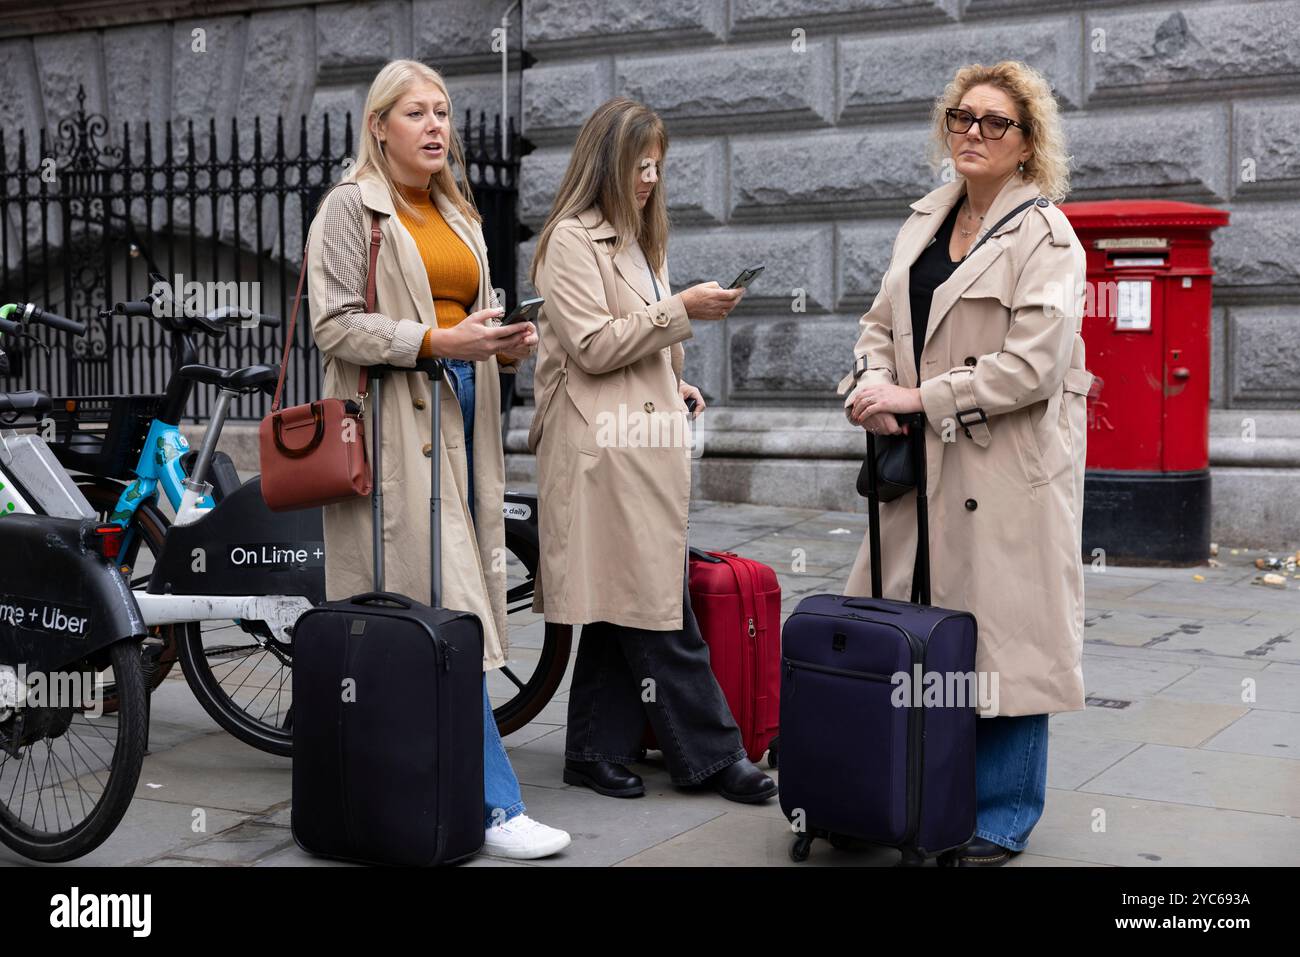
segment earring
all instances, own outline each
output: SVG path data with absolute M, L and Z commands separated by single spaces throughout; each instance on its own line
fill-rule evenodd
M 1023 174 L 1025 167 L 1023 162 L 1020 162 L 1018 166 L 1018 172 Z

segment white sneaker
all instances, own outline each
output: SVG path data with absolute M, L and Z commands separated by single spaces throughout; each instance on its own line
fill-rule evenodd
M 572 839 L 566 831 L 546 826 L 522 814 L 485 830 L 484 853 L 489 856 L 516 859 L 535 859 L 550 856 L 567 847 Z

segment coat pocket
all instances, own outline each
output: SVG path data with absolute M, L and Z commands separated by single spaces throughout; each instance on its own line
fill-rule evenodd
M 1034 405 L 1011 413 L 1016 422 L 1016 431 L 1011 435 L 1015 442 L 1022 467 L 1030 488 L 1045 484 L 1050 480 L 1035 433 L 1035 424 L 1033 420 Z
M 574 436 L 577 450 L 588 455 L 595 456 L 599 453 L 597 441 L 603 426 L 607 425 L 606 416 L 613 416 L 617 419 L 616 397 L 622 394 L 622 385 L 626 372 L 625 367 L 596 377 L 574 369 L 571 365 L 564 381 L 567 393 L 582 420 L 581 435 Z

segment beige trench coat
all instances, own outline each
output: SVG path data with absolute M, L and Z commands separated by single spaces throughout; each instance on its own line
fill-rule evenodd
M 977 672 L 998 674 L 997 706 L 980 709 L 985 716 L 1067 712 L 1084 707 L 1082 668 L 1083 594 L 1081 531 L 1086 439 L 1086 398 L 1093 376 L 1085 370 L 1081 332 L 1085 253 L 1063 213 L 1053 205 L 1031 207 L 1000 228 L 934 292 L 919 372 L 915 369 L 908 271 L 965 190 L 964 180 L 941 187 L 912 205 L 914 213 L 901 228 L 878 296 L 863 318 L 854 357 L 863 371 L 856 387 L 885 382 L 920 389 L 926 422 L 932 603 L 973 612 L 978 620 Z M 883 597 L 907 600 L 916 550 L 915 491 L 881 506 Z M 1023 201 L 1037 197 L 1037 188 L 1013 175 L 984 216 L 991 227 Z M 844 593 L 870 595 L 870 548 L 865 537 Z M 988 418 L 965 431 L 957 422 L 957 411 L 979 407 Z M 841 395 L 854 386 L 852 374 L 840 384 Z
M 308 234 L 308 278 L 313 335 L 324 359 L 324 395 L 355 399 L 361 363 L 413 366 L 427 327 L 437 323 L 426 271 L 413 238 L 395 214 L 390 195 L 376 175 L 331 189 Z M 441 381 L 441 502 L 443 606 L 476 614 L 484 626 L 484 668 L 501 667 L 507 652 L 503 510 L 504 481 L 498 364 L 493 358 L 475 363 L 474 489 L 477 523 L 469 517 L 463 418 L 449 380 Z M 429 379 L 421 372 L 388 376 L 383 383 L 382 457 L 385 546 L 385 590 L 429 602 L 431 581 L 429 527 L 431 396 Z M 371 504 L 368 497 L 325 507 L 326 595 L 331 601 L 373 589 Z M 482 231 L 443 197 L 434 195 L 449 226 L 465 241 L 478 260 L 479 290 L 471 312 L 495 305 Z M 375 314 L 365 314 L 364 298 L 372 211 L 380 213 L 382 238 L 377 264 Z M 367 448 L 372 431 L 373 402 L 364 404 Z
M 538 325 L 540 340 L 534 383 L 537 408 L 528 445 L 537 454 L 541 572 L 533 606 L 550 622 L 576 624 L 603 621 L 650 630 L 674 630 L 682 627 L 682 598 L 691 474 L 687 410 L 679 393 L 684 341 L 693 334 L 680 296 L 670 295 L 667 269 L 655 274 L 662 299 L 656 300 L 649 270 L 630 247 L 614 255 L 616 231 L 595 206 L 556 225 L 538 269 L 536 287 L 546 299 Z

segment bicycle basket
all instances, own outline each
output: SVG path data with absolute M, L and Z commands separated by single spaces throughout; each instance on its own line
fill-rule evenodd
M 47 443 L 57 459 L 67 469 L 105 478 L 130 479 L 138 462 L 152 422 L 164 401 L 164 395 L 142 395 L 138 396 L 99 396 L 56 398 L 49 415 L 54 424 L 54 438 Z

